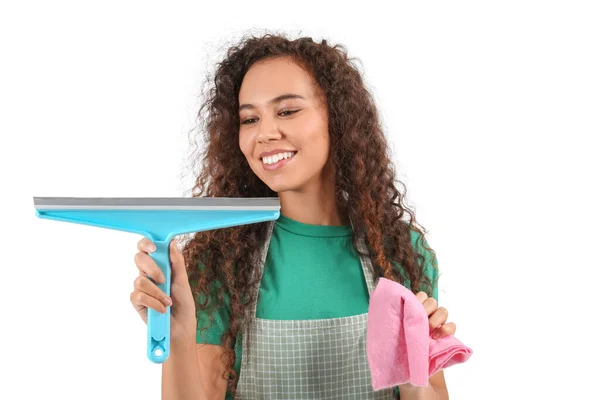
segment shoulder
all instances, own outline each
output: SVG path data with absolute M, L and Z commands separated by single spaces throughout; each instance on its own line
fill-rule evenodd
M 414 252 L 418 255 L 419 259 L 416 260 L 421 269 L 423 277 L 426 278 L 431 286 L 427 285 L 422 285 L 424 289 L 429 288 L 429 290 L 424 290 L 429 293 L 437 300 L 438 296 L 438 281 L 439 275 L 437 255 L 434 249 L 430 245 L 423 232 L 417 228 L 409 226 L 407 222 L 406 224 L 410 232 L 410 241 Z M 406 283 L 410 288 L 410 279 L 405 276 L 405 272 L 400 263 L 395 265 L 400 269 L 401 274 L 406 281 Z
M 430 285 L 431 295 L 438 302 L 438 285 L 439 273 L 437 255 L 434 249 L 429 244 L 424 234 L 411 230 L 411 236 L 413 236 L 413 246 L 416 252 L 423 257 L 423 274 L 428 280 Z M 425 290 L 423 291 L 429 292 L 429 290 Z

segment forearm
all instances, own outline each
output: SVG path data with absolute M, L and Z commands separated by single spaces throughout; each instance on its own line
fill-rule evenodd
M 426 387 L 421 387 L 415 386 L 408 384 L 399 386 L 400 392 L 400 398 L 403 400 L 449 400 L 448 393 L 446 389 L 442 388 L 438 388 L 434 386 L 429 385 Z
M 208 398 L 204 387 L 202 386 L 195 342 L 195 338 L 175 340 L 171 342 L 169 359 L 162 364 L 162 400 L 205 400 Z

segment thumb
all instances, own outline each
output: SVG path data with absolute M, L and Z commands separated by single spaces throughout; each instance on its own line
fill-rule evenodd
M 171 281 L 176 283 L 180 285 L 189 285 L 188 278 L 183 255 L 179 249 L 175 240 L 171 240 L 169 251 L 171 263 Z

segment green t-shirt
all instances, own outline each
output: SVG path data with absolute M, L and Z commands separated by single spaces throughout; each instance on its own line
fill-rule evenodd
M 336 318 L 356 315 L 368 312 L 369 296 L 359 257 L 352 245 L 352 230 L 350 226 L 325 226 L 304 224 L 281 215 L 274 226 L 261 282 L 256 317 L 265 319 L 294 320 Z M 202 313 L 198 313 L 198 324 L 197 343 L 221 344 L 221 336 L 229 328 L 230 312 L 225 298 L 225 306 L 215 311 L 210 325 L 208 315 Z M 420 251 L 426 258 L 425 271 L 433 283 L 433 297 L 438 300 L 437 283 L 437 259 L 432 263 L 424 252 Z M 241 338 L 236 341 L 235 350 L 236 362 L 234 367 L 239 377 L 241 362 Z M 413 233 L 412 239 L 413 245 L 416 249 L 417 234 Z M 199 329 L 209 326 L 201 335 Z

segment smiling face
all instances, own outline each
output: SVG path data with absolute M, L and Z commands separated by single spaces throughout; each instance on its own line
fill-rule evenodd
M 268 186 L 277 193 L 288 191 L 303 191 L 313 185 L 322 185 L 325 178 L 323 172 L 328 159 L 329 149 L 328 117 L 326 107 L 321 98 L 319 89 L 310 74 L 288 58 L 280 57 L 274 59 L 262 60 L 252 65 L 244 77 L 239 94 L 240 115 L 239 146 L 254 173 Z

